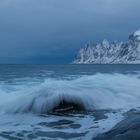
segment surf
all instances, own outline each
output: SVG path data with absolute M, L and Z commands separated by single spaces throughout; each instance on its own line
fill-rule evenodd
M 10 93 L 6 93 L 0 94 L 1 99 L 0 108 L 2 112 L 9 113 L 29 113 L 42 114 L 46 114 L 50 112 L 61 111 L 84 111 L 92 111 L 100 109 L 127 109 L 127 110 L 138 107 L 140 106 L 139 97 L 140 99 L 140 92 L 139 94 L 140 89 L 139 84 L 140 86 L 140 80 L 138 76 L 131 75 L 117 74 L 104 74 L 98 73 L 98 74 L 87 76 L 87 75 L 70 80 L 62 80 L 50 78 L 47 79 L 42 83 L 38 85 L 24 88 L 20 90 Z M 9 96 L 10 94 L 10 99 L 6 98 Z

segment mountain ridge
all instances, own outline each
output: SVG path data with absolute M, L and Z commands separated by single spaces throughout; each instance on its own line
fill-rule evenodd
M 115 42 L 111 43 L 105 39 L 100 43 L 95 44 L 97 45 L 88 44 L 83 48 L 81 48 L 76 57 L 72 63 L 73 64 L 140 64 L 140 29 L 139 29 L 129 36 L 128 40 L 125 42 Z

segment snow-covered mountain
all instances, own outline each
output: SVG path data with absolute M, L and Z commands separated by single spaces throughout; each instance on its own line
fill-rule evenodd
M 116 42 L 110 43 L 106 40 L 103 40 L 102 42 L 95 45 L 88 44 L 83 48 L 79 51 L 74 61 L 72 62 L 75 64 L 140 64 L 140 30 L 137 31 L 133 33 L 133 34 L 129 36 L 128 41 L 124 43 L 125 42 L 119 42 L 121 43 Z

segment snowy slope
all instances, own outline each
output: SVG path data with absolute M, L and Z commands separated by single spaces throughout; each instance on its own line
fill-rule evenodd
M 75 64 L 140 64 L 140 29 L 133 33 L 133 34 L 129 36 L 128 41 L 124 43 L 122 42 L 118 43 L 118 42 L 109 43 L 107 40 L 103 40 L 102 42 L 95 45 L 87 44 L 84 48 L 80 49 L 80 50 L 77 55 L 74 61 L 72 62 Z

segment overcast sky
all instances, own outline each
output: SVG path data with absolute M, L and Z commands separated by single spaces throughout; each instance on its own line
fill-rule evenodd
M 84 46 L 87 42 L 91 41 L 95 43 L 102 41 L 105 38 L 112 42 L 114 40 L 123 41 L 127 40 L 128 36 L 136 30 L 140 28 L 140 0 L 0 0 L 0 63 L 44 63 L 48 64 L 63 63 L 69 63 L 73 58 L 79 49 Z

